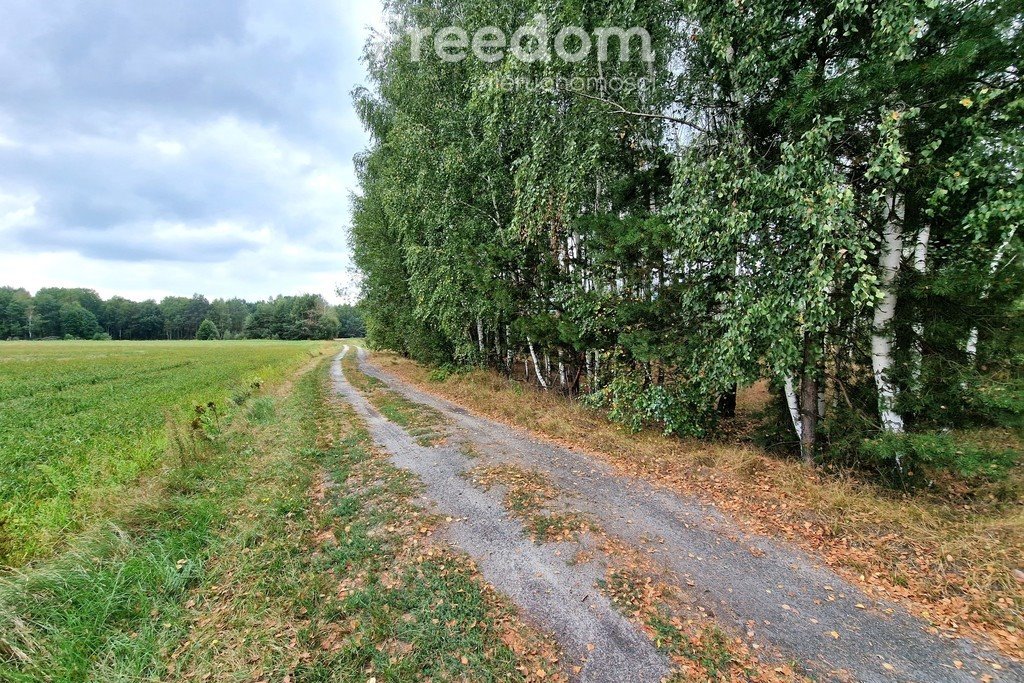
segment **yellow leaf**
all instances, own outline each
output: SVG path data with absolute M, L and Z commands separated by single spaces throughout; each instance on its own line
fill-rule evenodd
M 969 108 L 973 105 L 973 101 L 972 99 L 968 97 L 964 97 L 964 98 L 960 100 L 960 104 L 964 106 L 965 108 Z

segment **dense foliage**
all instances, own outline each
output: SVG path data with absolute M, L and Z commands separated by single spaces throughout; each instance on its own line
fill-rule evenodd
M 70 339 L 173 340 L 196 338 L 204 321 L 210 322 L 201 339 L 330 339 L 336 337 L 362 337 L 365 332 L 361 315 L 356 307 L 351 305 L 330 306 L 320 295 L 281 296 L 253 304 L 239 298 L 210 300 L 199 294 L 188 297 L 168 296 L 158 303 L 152 300 L 136 302 L 117 296 L 105 301 L 93 290 L 77 288 L 43 288 L 34 295 L 23 289 L 0 287 L 0 340 L 62 338 Z
M 369 343 L 434 363 L 484 363 L 586 399 L 632 426 L 659 425 L 668 432 L 700 434 L 734 409 L 736 389 L 766 378 L 777 391 L 781 419 L 807 461 L 821 456 L 824 433 L 831 455 L 904 473 L 918 451 L 903 433 L 1018 418 L 1022 411 L 1021 240 L 1016 228 L 1024 215 L 1022 96 L 1018 60 L 1024 52 L 1022 5 L 1010 0 L 884 0 L 878 3 L 547 2 L 512 0 L 498 7 L 478 0 L 392 0 L 392 31 L 366 48 L 372 88 L 355 92 L 356 105 L 374 142 L 358 162 L 362 193 L 356 201 L 352 239 L 363 282 Z M 411 60 L 410 27 L 462 26 L 469 34 L 491 24 L 509 34 L 542 12 L 552 28 L 644 27 L 652 37 L 654 61 L 630 59 L 444 61 L 430 48 Z

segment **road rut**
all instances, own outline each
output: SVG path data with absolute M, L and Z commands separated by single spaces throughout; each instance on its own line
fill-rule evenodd
M 531 621 L 555 635 L 563 651 L 566 668 L 581 667 L 573 679 L 588 683 L 644 683 L 659 681 L 669 673 L 668 664 L 643 634 L 619 614 L 594 586 L 597 577 L 588 566 L 569 567 L 557 544 L 536 545 L 524 535 L 521 524 L 509 516 L 499 499 L 473 486 L 463 474 L 468 467 L 468 458 L 453 448 L 422 447 L 405 431 L 379 414 L 345 378 L 340 369 L 341 355 L 335 361 L 331 371 L 337 392 L 349 400 L 366 423 L 375 443 L 387 450 L 395 464 L 416 474 L 425 485 L 427 497 L 434 503 L 437 511 L 454 519 L 446 531 L 449 540 L 474 558 L 485 579 L 512 599 Z

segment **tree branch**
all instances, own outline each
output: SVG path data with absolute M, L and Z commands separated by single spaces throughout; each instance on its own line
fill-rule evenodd
M 666 115 L 632 111 L 627 109 L 620 104 L 608 99 L 593 95 L 583 92 L 570 89 L 562 89 L 561 91 L 605 104 L 613 108 L 613 113 L 641 118 L 666 121 L 687 126 L 705 134 L 710 134 L 707 129 L 683 118 Z

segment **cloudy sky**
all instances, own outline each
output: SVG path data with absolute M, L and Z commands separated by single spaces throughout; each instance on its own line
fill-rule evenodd
M 356 187 L 351 158 L 368 142 L 350 105 L 350 90 L 365 79 L 359 58 L 370 31 L 382 24 L 377 0 L 177 0 L 170 2 L 132 0 L 4 0 L 0 28 L 0 284 L 36 289 L 43 286 L 82 286 L 137 299 L 200 292 L 210 296 L 258 298 L 314 291 L 335 300 L 334 288 L 351 282 L 351 263 L 346 244 L 350 192 Z

